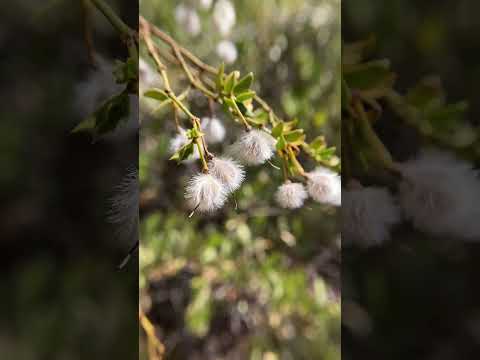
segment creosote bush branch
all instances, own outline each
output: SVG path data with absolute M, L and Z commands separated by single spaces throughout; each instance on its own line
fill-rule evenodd
M 324 137 L 320 136 L 308 143 L 304 130 L 298 127 L 298 120 L 286 121 L 282 120 L 263 99 L 251 89 L 254 79 L 253 73 L 249 73 L 242 77 L 239 71 L 227 72 L 223 63 L 218 69 L 205 63 L 179 44 L 170 36 L 149 22 L 144 17 L 140 17 L 140 36 L 163 81 L 163 89 L 154 88 L 146 91 L 144 96 L 160 101 L 160 107 L 171 104 L 179 135 L 187 141 L 178 141 L 179 146 L 173 146 L 174 153 L 171 158 L 180 162 L 198 156 L 202 164 L 202 173 L 193 177 L 186 189 L 186 197 L 193 214 L 196 210 L 207 212 L 221 208 L 233 188 L 239 188 L 239 182 L 243 181 L 243 165 L 251 166 L 269 163 L 275 167 L 270 161 L 275 152 L 281 161 L 285 184 L 278 188 L 275 198 L 280 206 L 292 209 L 302 207 L 305 200 L 309 197 L 320 202 L 338 206 L 340 202 L 340 179 L 337 173 L 340 169 L 339 159 L 335 155 L 335 148 L 327 147 Z M 227 151 L 228 156 L 217 157 L 209 151 L 203 124 L 199 117 L 193 114 L 173 90 L 164 61 L 182 70 L 191 87 L 206 96 L 210 103 L 217 102 L 232 119 L 244 128 L 244 133 Z M 306 171 L 299 159 L 301 154 L 311 158 L 320 166 L 316 170 Z M 178 126 L 177 111 L 182 111 L 191 122 L 191 127 L 186 131 Z

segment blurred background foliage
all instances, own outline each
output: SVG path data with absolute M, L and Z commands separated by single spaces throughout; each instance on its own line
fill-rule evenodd
M 70 135 L 70 131 L 85 115 L 78 112 L 76 106 L 77 86 L 88 78 L 92 71 L 84 45 L 81 1 L 46 1 L 20 0 L 3 7 L 0 17 L 0 68 L 2 105 L 0 111 L 0 246 L 2 254 L 0 292 L 2 306 L 0 310 L 0 358 L 20 360 L 55 359 L 109 359 L 136 358 L 138 351 L 137 329 L 138 292 L 136 262 L 125 272 L 117 272 L 116 267 L 131 243 L 112 235 L 114 230 L 105 223 L 107 200 L 125 172 L 125 168 L 137 162 L 138 136 L 127 132 L 93 144 L 88 136 Z M 99 13 L 92 13 L 92 29 L 96 51 L 108 60 L 125 56 L 123 46 L 109 24 Z M 123 1 L 108 1 L 135 28 L 138 20 L 138 3 Z
M 480 344 L 479 290 L 477 285 L 480 269 L 478 259 L 480 251 L 478 242 L 468 243 L 452 237 L 431 237 L 414 230 L 411 225 L 403 224 L 392 233 L 392 241 L 382 247 L 368 250 L 342 249 L 342 357 L 347 359 L 478 359 Z M 459 119 L 454 119 L 459 124 L 477 125 L 480 112 L 478 93 L 480 40 L 476 34 L 480 25 L 475 14 L 480 8 L 478 1 L 417 1 L 395 0 L 384 2 L 369 0 L 344 0 L 342 6 L 342 37 L 345 42 L 364 40 L 373 34 L 377 41 L 368 59 L 388 59 L 397 76 L 394 88 L 404 94 L 427 76 L 439 76 L 448 103 L 466 100 L 469 106 Z M 403 122 L 382 101 L 383 111 L 374 127 L 396 160 L 402 161 L 412 157 L 428 143 L 415 128 Z M 475 160 L 474 167 L 479 168 L 478 155 L 470 150 L 464 154 Z
M 340 248 L 338 216 L 336 210 L 312 203 L 297 211 L 283 211 L 274 205 L 273 194 L 282 179 L 281 171 L 269 166 L 247 169 L 247 179 L 236 195 L 221 211 L 211 216 L 196 214 L 190 219 L 182 197 L 188 176 L 199 169 L 197 164 L 181 165 L 169 160 L 169 142 L 176 132 L 173 113 L 168 109 L 152 111 L 152 103 L 141 98 L 140 172 L 141 196 L 140 301 L 166 347 L 166 359 L 340 359 Z M 140 13 L 210 65 L 218 66 L 221 62 L 215 48 L 222 39 L 232 41 L 238 52 L 235 62 L 226 66 L 228 70 L 252 71 L 255 75 L 254 89 L 286 120 L 297 118 L 310 139 L 323 133 L 331 146 L 340 146 L 340 2 L 336 0 L 296 1 L 292 0 L 234 1 L 236 22 L 230 34 L 222 36 L 211 17 L 216 0 L 206 8 L 203 1 L 171 1 L 141 0 Z M 200 20 L 201 29 L 196 36 L 176 21 L 175 14 L 179 5 L 195 10 Z M 214 111 L 228 129 L 225 143 L 213 147 L 214 153 L 222 153 L 224 145 L 231 143 L 242 130 L 216 106 Z M 207 100 L 191 90 L 188 101 L 197 116 L 210 116 Z M 186 86 L 175 66 L 169 66 L 169 72 L 176 93 L 182 92 Z M 305 158 L 305 169 L 312 169 L 315 165 Z M 143 339 L 141 359 L 147 358 Z M 144 60 L 150 61 L 144 52 Z

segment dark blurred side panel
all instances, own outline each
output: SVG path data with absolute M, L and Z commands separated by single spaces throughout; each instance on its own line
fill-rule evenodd
M 480 10 L 479 1 L 347 0 L 342 2 L 343 73 L 344 85 L 342 119 L 342 160 L 344 167 L 342 202 L 342 354 L 344 359 L 418 359 L 439 360 L 478 359 L 480 355 L 480 293 L 478 283 L 480 275 L 480 176 L 480 142 L 478 85 L 480 81 L 480 22 L 477 15 Z
M 87 134 L 70 134 L 71 130 L 91 111 L 93 102 L 109 94 L 98 94 L 108 80 L 102 78 L 90 63 L 84 40 L 84 23 L 82 1 L 44 1 L 22 0 L 3 4 L 0 13 L 0 192 L 0 358 L 7 360 L 52 359 L 135 359 L 138 355 L 138 261 L 136 255 L 121 272 L 116 269 L 134 239 L 108 223 L 109 200 L 129 168 L 137 167 L 138 151 L 138 128 L 132 120 L 118 132 L 93 144 Z M 93 45 L 98 63 L 112 63 L 115 58 L 124 58 L 126 53 L 117 35 L 101 15 L 92 12 L 90 17 Z M 137 1 L 108 1 L 132 28 L 137 28 L 138 6 Z M 138 112 L 132 99 L 132 111 Z

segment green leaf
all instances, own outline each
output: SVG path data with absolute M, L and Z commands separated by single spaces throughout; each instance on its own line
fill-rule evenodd
M 235 108 L 235 104 L 233 100 L 229 98 L 225 97 L 223 100 L 224 104 L 225 104 L 230 108 L 234 109 Z
M 160 101 L 164 101 L 169 99 L 168 95 L 162 90 L 153 88 L 144 92 L 144 96 L 150 98 L 155 99 Z
M 290 143 L 296 142 L 303 137 L 304 138 L 305 138 L 303 129 L 298 129 L 296 130 L 290 131 L 286 133 L 285 134 L 285 140 Z
M 122 120 L 126 119 L 129 114 L 130 108 L 130 103 L 128 93 L 124 91 L 121 93 L 113 96 L 105 102 L 91 115 L 84 120 L 72 130 L 72 133 L 83 132 L 88 132 L 92 135 L 94 143 L 100 136 L 117 129 Z
M 238 81 L 233 90 L 235 94 L 238 94 L 243 93 L 249 90 L 253 82 L 254 78 L 254 76 L 252 72 L 251 72 L 245 76 Z
M 272 136 L 276 138 L 278 138 L 283 134 L 284 128 L 284 124 L 283 122 L 279 122 L 272 130 Z
M 122 120 L 126 119 L 129 114 L 130 108 L 130 103 L 128 93 L 122 91 L 122 93 L 113 97 L 109 100 L 96 112 L 96 116 L 95 137 L 105 134 L 112 131 L 116 129 Z
M 285 137 L 282 135 L 281 134 L 278 138 L 276 145 L 276 149 L 280 151 L 285 149 L 287 143 Z
M 390 70 L 390 62 L 387 60 L 378 60 L 356 65 L 354 65 L 344 70 L 344 78 L 348 86 L 348 88 L 360 90 L 371 90 L 377 88 L 382 87 L 391 83 L 395 77 L 393 73 Z
M 85 119 L 78 124 L 71 132 L 72 133 L 84 132 L 88 132 L 92 131 L 95 127 L 96 121 L 96 119 L 94 115 L 90 115 Z
M 189 142 L 183 146 L 175 153 L 170 157 L 170 160 L 177 160 L 178 163 L 186 159 L 193 154 L 194 150 L 194 144 L 193 142 Z
M 269 119 L 269 114 L 261 109 L 257 109 L 260 111 L 255 111 L 253 114 L 253 115 L 250 120 L 251 121 L 256 124 L 261 125 L 263 125 L 267 123 Z
M 136 62 L 133 58 L 128 58 L 126 62 L 123 62 L 119 60 L 115 60 L 115 66 L 113 72 L 113 74 L 117 83 L 127 83 L 131 81 L 137 80 L 138 76 L 138 67 Z
M 318 136 L 311 142 L 309 146 L 314 150 L 317 150 L 322 149 L 326 147 L 326 143 L 325 138 L 324 136 Z
M 224 88 L 224 92 L 227 94 L 231 94 L 232 91 L 235 85 L 235 72 L 233 72 L 229 74 L 225 80 Z
M 435 109 L 427 113 L 427 117 L 430 123 L 434 128 L 445 131 L 454 130 L 458 123 L 464 119 L 468 108 L 468 103 L 464 101 L 453 104 L 450 104 L 438 109 Z
M 192 128 L 188 130 L 187 129 L 186 134 L 187 138 L 193 140 L 204 135 L 201 131 L 196 128 Z
M 421 80 L 416 86 L 409 90 L 405 98 L 409 104 L 417 108 L 422 109 L 436 105 L 441 105 L 444 103 L 445 97 L 444 91 L 438 78 L 433 78 L 432 77 Z
M 224 72 L 225 66 L 224 62 L 222 62 L 219 68 L 218 73 L 216 79 L 216 85 L 217 89 L 219 92 L 223 90 L 224 86 Z
M 255 95 L 256 93 L 253 91 L 247 91 L 236 95 L 236 100 L 240 102 L 243 102 L 252 99 Z

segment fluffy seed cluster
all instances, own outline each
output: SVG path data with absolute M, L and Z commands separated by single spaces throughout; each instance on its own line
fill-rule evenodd
M 304 185 L 300 183 L 287 182 L 279 187 L 276 192 L 275 197 L 278 204 L 283 208 L 294 209 L 302 207 L 305 201 L 308 197 L 307 191 L 305 189 Z
M 140 190 L 137 169 L 128 170 L 127 174 L 121 182 L 115 189 L 114 195 L 109 200 L 109 208 L 107 212 L 107 221 L 117 227 L 117 234 L 127 237 L 136 235 L 136 231 L 138 227 L 138 218 L 139 198 Z
M 227 64 L 231 64 L 237 60 L 238 54 L 237 48 L 233 42 L 229 40 L 222 40 L 217 44 L 216 48 L 216 52 L 219 57 Z
M 170 140 L 169 147 L 170 153 L 173 154 L 177 152 L 181 147 L 185 145 L 190 141 L 187 136 L 186 132 L 183 128 L 179 128 L 179 131 L 177 135 Z M 184 161 L 186 162 L 192 162 L 200 158 L 200 156 L 197 147 L 194 147 L 194 151 L 193 153 L 189 158 Z
M 237 159 L 242 163 L 248 165 L 259 165 L 264 163 L 273 157 L 275 146 L 275 139 L 267 133 L 263 131 L 254 129 L 245 133 L 239 140 L 230 146 L 229 150 L 229 154 L 236 159 Z
M 400 185 L 399 200 L 406 217 L 410 220 L 417 229 L 437 236 L 453 236 L 470 240 L 480 240 L 480 234 L 480 207 L 478 203 L 480 196 L 480 182 L 470 164 L 449 154 L 435 150 L 428 150 L 422 152 L 418 157 L 401 165 L 401 172 L 404 179 Z
M 235 9 L 231 1 L 227 0 L 220 0 L 215 3 L 213 11 L 213 20 L 219 32 L 223 36 L 229 35 L 232 29 L 236 22 L 236 14 Z
M 186 188 L 185 198 L 190 209 L 202 212 L 211 212 L 220 208 L 224 205 L 227 195 L 225 187 L 217 178 L 210 174 L 205 174 L 201 173 L 193 176 L 190 180 Z
M 204 117 L 201 121 L 201 128 L 205 135 L 205 139 L 207 143 L 212 144 L 221 143 L 225 138 L 226 132 L 225 128 L 222 123 L 218 118 L 214 117 Z
M 362 247 L 369 247 L 382 244 L 390 238 L 390 230 L 393 225 L 401 221 L 401 213 L 392 196 L 386 189 L 375 187 L 359 187 L 361 188 L 344 191 L 342 209 L 342 239 L 345 245 L 354 245 Z
M 341 179 L 338 174 L 326 168 L 320 167 L 308 174 L 307 189 L 308 193 L 315 201 L 326 204 L 337 206 L 341 206 Z
M 242 166 L 235 161 L 229 158 L 214 158 L 208 163 L 209 169 L 209 173 L 221 182 L 225 188 L 228 193 L 232 192 L 238 189 L 242 183 L 245 177 L 245 172 Z

